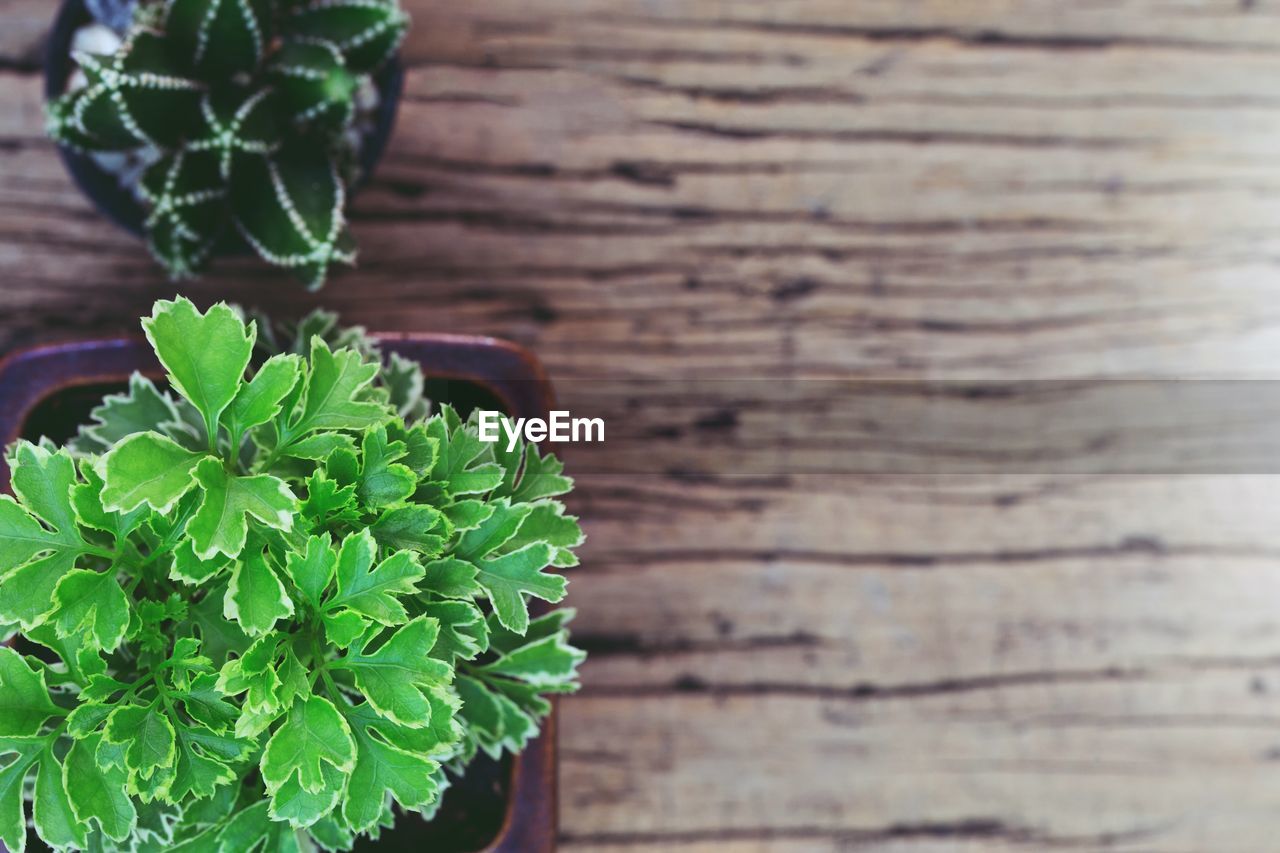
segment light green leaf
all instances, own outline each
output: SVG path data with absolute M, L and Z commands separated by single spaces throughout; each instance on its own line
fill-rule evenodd
M 350 609 L 384 625 L 393 625 L 403 622 L 407 617 L 406 611 L 396 597 L 416 593 L 415 582 L 422 577 L 424 571 L 413 554 L 406 551 L 396 552 L 372 569 L 376 548 L 374 539 L 367 528 L 345 538 L 339 552 L 336 573 L 336 592 L 325 605 L 327 612 L 342 608 Z
M 578 559 L 572 551 L 584 542 L 585 537 L 578 523 L 577 517 L 564 514 L 564 505 L 554 501 L 542 501 L 531 505 L 531 510 L 522 523 L 517 533 L 503 544 L 503 550 L 512 551 L 536 542 L 543 542 L 553 547 L 553 565 L 562 568 L 577 565 Z
M 102 494 L 103 507 L 110 511 L 129 512 L 144 504 L 161 514 L 167 513 L 195 484 L 193 470 L 204 456 L 180 446 L 171 439 L 152 432 L 131 435 L 109 451 L 99 463 L 99 472 L 105 484 Z
M 124 639 L 129 622 L 130 604 L 113 571 L 74 570 L 63 577 L 56 587 L 54 598 L 57 607 L 52 616 L 59 637 L 82 635 L 93 640 L 93 645 L 107 652 L 113 652 Z
M 437 620 L 440 628 L 436 642 L 431 651 L 432 656 L 452 664 L 456 659 L 471 660 L 488 648 L 488 631 L 484 617 L 476 605 L 469 601 L 433 601 L 422 604 L 423 614 Z
M 203 316 L 188 299 L 180 297 L 174 301 L 157 301 L 151 317 L 143 320 L 143 328 L 175 388 L 201 412 L 209 435 L 215 435 L 220 416 L 236 396 L 250 359 L 256 335 L 252 324 L 247 327 L 241 318 L 224 303 L 215 304 Z
M 354 767 L 355 745 L 347 722 L 328 699 L 313 695 L 295 702 L 284 722 L 273 734 L 266 746 L 261 763 L 262 776 L 267 788 L 273 795 L 294 776 L 303 791 L 314 794 L 326 790 L 331 780 L 324 773 L 325 765 L 337 771 L 340 776 L 348 775 Z
M 236 563 L 224 600 L 224 614 L 227 619 L 237 621 L 245 632 L 252 636 L 265 634 L 273 628 L 277 620 L 291 616 L 294 611 L 293 605 L 281 581 L 267 561 L 266 553 L 258 547 L 247 549 L 243 558 Z
M 0 737 L 35 735 L 45 720 L 52 716 L 64 713 L 51 701 L 43 672 L 31 668 L 23 657 L 9 647 L 0 647 Z
M 41 623 L 54 609 L 53 593 L 58 582 L 71 570 L 82 555 L 97 550 L 84 541 L 77 526 L 71 493 L 76 477 L 74 463 L 65 451 L 53 452 L 24 441 L 15 446 L 11 457 L 13 490 L 26 508 L 7 496 L 0 496 L 0 574 L 0 621 L 17 624 L 29 631 Z
M 480 441 L 474 430 L 457 423 L 457 417 L 451 408 L 444 406 L 440 415 L 429 420 L 426 425 L 429 436 L 438 442 L 438 452 L 431 473 L 431 479 L 442 483 L 450 495 L 484 494 L 496 488 L 503 480 L 503 468 L 492 460 L 492 445 Z
M 342 795 L 348 774 L 338 770 L 326 763 L 321 769 L 321 781 L 315 791 L 309 791 L 303 786 L 297 773 L 292 775 L 271 793 L 269 815 L 273 821 L 282 821 L 295 828 L 308 827 L 332 811 Z
M 409 549 L 431 557 L 439 554 L 443 551 L 451 531 L 447 518 L 434 507 L 418 504 L 412 504 L 386 510 L 369 529 L 380 546 L 396 550 Z
M 235 559 L 244 548 L 250 516 L 270 528 L 286 531 L 291 530 L 294 514 L 298 508 L 297 498 L 283 481 L 271 475 L 237 476 L 228 473 L 219 460 L 209 457 L 200 463 L 194 474 L 204 493 L 204 499 L 188 524 L 187 531 L 191 538 L 195 555 L 202 559 L 208 559 L 219 553 Z
M 170 768 L 176 759 L 175 731 L 169 720 L 153 706 L 125 705 L 116 708 L 108 718 L 104 734 L 104 742 L 125 747 L 124 758 L 125 764 L 130 773 L 141 779 L 149 779 L 156 771 Z
M 300 437 L 313 432 L 349 429 L 362 429 L 377 423 L 387 416 L 389 409 L 383 404 L 360 399 L 361 395 L 378 374 L 379 366 L 376 361 L 366 361 L 362 355 L 354 350 L 341 349 L 334 353 L 320 337 L 313 337 L 311 343 L 310 368 L 301 412 L 289 428 L 292 435 Z
M 495 558 L 477 561 L 477 583 L 486 590 L 495 613 L 503 626 L 517 633 L 525 633 L 529 623 L 528 607 L 522 592 L 553 603 L 562 600 L 568 583 L 564 577 L 541 572 L 550 564 L 553 554 L 549 545 L 538 543 Z
M 286 558 L 286 571 L 303 596 L 304 601 L 315 609 L 320 607 L 324 592 L 333 578 L 337 557 L 332 548 L 330 536 L 326 533 L 323 537 L 313 535 L 308 538 L 304 552 L 291 551 Z
M 282 402 L 289 394 L 298 380 L 301 372 L 301 360 L 299 356 L 290 354 L 281 354 L 268 359 L 258 370 L 252 380 L 242 386 L 231 404 L 226 417 L 228 428 L 234 435 L 242 434 L 255 427 L 269 422 L 279 414 Z
M 336 450 L 354 451 L 355 443 L 351 436 L 345 434 L 333 432 L 321 432 L 290 443 L 282 454 L 289 457 L 313 460 L 323 460 L 327 458 Z
M 342 807 L 342 815 L 355 831 L 364 832 L 375 826 L 383 814 L 388 793 L 406 810 L 431 804 L 440 794 L 434 775 L 440 765 L 412 752 L 394 747 L 372 736 L 361 726 L 354 729 L 358 750 L 356 764 L 347 787 L 347 795 Z
M 45 843 L 56 849 L 75 848 L 84 849 L 87 844 L 87 827 L 77 819 L 72 809 L 63 775 L 62 765 L 55 757 L 50 747 L 46 746 L 42 753 L 37 772 L 33 802 L 33 820 L 38 834 Z
M 480 560 L 503 546 L 517 534 L 525 520 L 533 510 L 533 506 L 529 504 L 512 505 L 506 498 L 492 504 L 493 511 L 483 522 L 463 534 L 453 552 L 455 557 L 474 562 Z
M 44 738 L 23 738 L 14 737 L 0 739 L 0 754 L 14 753 L 14 758 L 0 770 L 0 839 L 9 850 L 20 853 L 25 850 L 26 836 L 23 802 L 23 783 L 32 765 L 39 757 L 42 749 L 47 742 Z
M 83 482 L 72 487 L 72 501 L 78 522 L 83 526 L 110 534 L 117 543 L 133 531 L 151 512 L 146 506 L 141 506 L 129 513 L 110 512 L 102 506 L 102 492 L 105 485 L 97 471 L 89 460 L 84 460 L 79 467 Z
M 494 661 L 474 669 L 477 674 L 516 678 L 534 686 L 556 686 L 571 680 L 575 677 L 577 667 L 586 657 L 585 652 L 568 644 L 567 632 L 563 631 L 540 639 L 506 653 Z
M 432 706 L 428 694 L 448 687 L 453 674 L 451 666 L 428 656 L 437 639 L 438 623 L 433 618 L 419 617 L 402 626 L 372 654 L 366 654 L 362 648 L 353 650 L 332 665 L 351 670 L 357 686 L 376 710 L 389 719 L 412 729 L 430 724 Z
M 197 557 L 194 552 L 192 540 L 185 539 L 173 550 L 171 566 L 168 573 L 168 577 L 188 585 L 203 585 L 230 565 L 230 560 L 221 554 L 216 553 L 208 560 Z
M 356 492 L 364 505 L 370 508 L 386 507 L 406 499 L 413 494 L 418 478 L 412 469 L 396 461 L 406 456 L 406 444 L 401 441 L 388 441 L 386 427 L 378 426 L 365 432 L 362 440 L 361 475 Z
M 104 834 L 115 841 L 124 841 L 134 829 L 137 819 L 136 809 L 126 793 L 127 775 L 121 767 L 99 767 L 95 756 L 101 740 L 101 735 L 91 734 L 80 740 L 75 741 L 64 760 L 63 779 L 76 818 L 82 822 L 96 821 Z
M 347 648 L 366 631 L 369 625 L 369 621 L 354 611 L 345 609 L 332 613 L 326 613 L 322 618 L 326 638 L 329 643 L 339 648 Z
M 476 581 L 478 570 L 473 564 L 453 557 L 447 557 L 427 564 L 424 578 L 419 584 L 420 590 L 432 592 L 445 598 L 470 599 L 482 592 Z
M 124 393 L 104 397 L 103 402 L 91 412 L 91 422 L 80 427 L 78 435 L 71 443 L 72 450 L 82 453 L 102 454 L 126 437 L 141 432 L 153 431 L 167 434 L 172 430 L 181 429 L 179 416 L 171 400 L 159 391 L 151 381 L 136 371 L 129 378 L 128 390 Z

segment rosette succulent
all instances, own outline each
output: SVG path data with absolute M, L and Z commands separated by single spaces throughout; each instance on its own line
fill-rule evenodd
M 84 75 L 84 84 L 49 103 L 47 124 L 52 137 L 63 145 L 84 152 L 145 151 L 153 162 L 135 187 L 146 208 L 145 230 L 151 254 L 177 279 L 197 273 L 217 247 L 230 245 L 234 233 L 268 262 L 291 269 L 312 288 L 321 286 L 332 263 L 353 263 L 356 252 L 343 215 L 348 185 L 357 178 L 355 147 L 363 142 L 361 132 L 353 132 L 358 89 L 396 54 L 409 20 L 394 0 L 140 0 L 122 45 L 112 56 L 77 51 L 74 57 Z
M 392 824 L 397 810 L 433 814 L 452 771 L 461 772 L 480 750 L 492 756 L 522 750 L 550 709 L 549 695 L 573 690 L 583 653 L 568 643 L 569 609 L 530 615 L 530 599 L 560 602 L 582 533 L 556 497 L 572 488 L 554 457 L 478 441 L 476 426 L 445 406 L 426 418 L 421 375 L 408 361 L 382 364 L 370 341 L 318 314 L 282 334 L 267 334 L 225 304 L 201 313 L 188 301 L 160 302 L 142 325 L 169 378 L 170 392 L 135 374 L 126 392 L 108 397 L 67 447 L 22 441 L 8 449 L 14 497 L 0 496 L 0 615 L 14 641 L 0 649 L 0 837 L 10 850 L 24 850 L 28 813 L 38 838 L 55 849 L 219 851 L 341 849 Z

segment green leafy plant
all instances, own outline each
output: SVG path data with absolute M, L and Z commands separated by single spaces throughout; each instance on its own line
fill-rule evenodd
M 52 137 L 65 146 L 90 153 L 148 149 L 156 159 L 138 185 L 148 210 L 145 226 L 152 255 L 177 279 L 197 273 L 232 227 L 265 261 L 294 270 L 311 287 L 320 287 L 332 262 L 353 263 L 356 254 L 344 217 L 346 186 L 356 178 L 351 130 L 360 80 L 378 71 L 397 51 L 409 20 L 394 0 L 142 0 L 123 45 L 114 55 L 75 54 L 87 82 L 48 104 L 48 128 Z
M 0 653 L 0 839 L 13 851 L 25 848 L 24 790 L 38 836 L 53 848 L 204 851 L 342 849 L 393 824 L 393 806 L 432 816 L 451 770 L 461 772 L 478 753 L 518 752 L 535 735 L 553 694 L 573 691 L 583 653 L 568 643 L 569 609 L 531 616 L 530 599 L 560 602 L 582 532 L 557 498 L 573 486 L 552 456 L 487 443 L 448 405 L 423 418 L 422 375 L 403 360 L 381 365 L 373 344 L 357 330 L 340 330 L 331 314 L 316 314 L 292 328 L 263 332 L 224 304 L 202 313 L 181 299 L 157 304 L 143 325 L 175 393 L 135 374 L 126 392 L 107 398 L 67 447 L 21 441 L 8 450 L 14 497 L 0 496 L 0 617 L 22 641 Z

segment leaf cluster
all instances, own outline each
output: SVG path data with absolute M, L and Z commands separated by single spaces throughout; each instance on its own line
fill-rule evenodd
M 168 376 L 172 394 L 135 375 L 126 393 L 107 398 L 68 447 L 18 442 L 9 451 L 14 496 L 0 496 L 0 618 L 20 642 L 0 651 L 0 842 L 21 852 L 26 836 L 25 798 L 38 837 L 55 849 L 227 851 L 349 848 L 360 834 L 377 836 L 399 810 L 432 814 L 449 779 L 477 754 L 520 750 L 536 732 L 553 694 L 574 690 L 583 653 L 568 643 L 569 609 L 531 616 L 530 599 L 560 602 L 582 532 L 557 498 L 573 486 L 556 460 L 529 446 L 505 453 L 447 406 L 424 418 L 421 374 L 405 364 L 389 371 L 361 332 L 339 330 L 331 315 L 314 315 L 292 329 L 264 334 L 225 304 L 202 312 L 183 299 L 159 303 L 142 325 Z
M 395 0 L 143 0 L 122 45 L 113 55 L 74 54 L 87 83 L 48 103 L 47 124 L 51 136 L 63 145 L 86 152 L 146 151 L 154 161 L 138 186 L 147 208 L 146 228 L 150 252 L 176 278 L 191 277 L 234 232 L 268 262 L 294 270 L 310 287 L 320 287 L 331 263 L 352 263 L 356 254 L 344 217 L 346 186 L 356 178 L 354 147 L 367 128 L 355 127 L 357 95 L 398 50 L 409 20 Z

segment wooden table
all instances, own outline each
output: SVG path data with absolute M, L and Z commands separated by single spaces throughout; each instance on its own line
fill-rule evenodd
M 225 297 L 286 314 L 323 303 L 372 328 L 485 332 L 529 344 L 557 378 L 725 376 L 779 380 L 818 376 L 924 379 L 1280 376 L 1280 4 L 1266 0 L 1055 2 L 1048 0 L 439 0 L 414 3 L 407 95 L 387 160 L 352 212 L 363 261 L 317 296 L 251 263 L 227 263 L 182 290 L 203 303 Z M 580 641 L 592 650 L 581 693 L 563 702 L 561 843 L 569 851 L 817 850 L 1276 849 L 1280 814 L 1280 482 L 1270 476 L 863 476 L 837 471 L 738 481 L 656 471 L 650 476 L 585 476 L 574 503 L 591 537 L 571 586 Z M 42 128 L 37 46 L 53 10 L 48 0 L 0 0 L 0 346 L 129 329 L 155 298 L 175 293 L 137 244 L 96 216 L 69 183 Z M 750 432 L 753 415 L 730 398 L 655 429 L 655 455 Z

